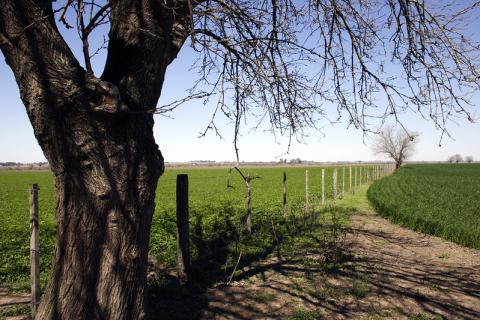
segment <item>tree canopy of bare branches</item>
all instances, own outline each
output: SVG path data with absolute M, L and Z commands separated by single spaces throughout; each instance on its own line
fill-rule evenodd
M 196 65 L 199 75 L 199 88 L 209 88 L 205 94 L 209 96 L 215 94 L 218 98 L 217 108 L 236 122 L 235 133 L 239 131 L 239 118 L 250 112 L 259 119 L 267 118 L 275 131 L 301 135 L 304 128 L 317 126 L 322 120 L 336 121 L 343 117 L 352 125 L 369 132 L 376 122 L 391 116 L 400 123 L 402 111 L 412 110 L 429 119 L 444 133 L 448 134 L 447 122 L 453 118 L 462 117 L 474 122 L 474 110 L 470 94 L 479 88 L 478 45 L 462 33 L 461 27 L 468 18 L 478 14 L 478 2 L 471 2 L 460 5 L 450 1 L 432 2 L 400 0 L 375 1 L 371 0 L 287 1 L 276 0 L 261 2 L 246 0 L 231 2 L 220 0 L 199 2 L 193 9 L 192 32 L 192 47 L 200 53 Z M 337 115 L 333 120 L 327 108 L 333 104 L 337 109 Z M 213 120 L 209 128 L 216 128 Z
M 408 132 L 401 128 L 396 128 L 392 126 L 386 126 L 381 132 L 376 135 L 372 145 L 372 148 L 375 154 L 385 155 L 394 161 L 397 169 L 404 163 L 404 161 L 412 156 L 415 150 L 415 145 L 418 141 L 419 135 L 416 133 Z

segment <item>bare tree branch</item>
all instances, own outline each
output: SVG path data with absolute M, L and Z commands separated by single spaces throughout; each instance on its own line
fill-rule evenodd
M 460 32 L 457 22 L 468 15 L 477 14 L 479 9 L 477 2 L 461 4 L 428 4 L 422 1 L 392 0 L 379 1 L 367 0 L 329 0 L 300 3 L 274 0 L 270 2 L 210 0 L 196 5 L 194 9 L 194 26 L 192 46 L 201 55 L 196 64 L 201 86 L 211 86 L 219 95 L 220 110 L 228 117 L 240 118 L 254 115 L 259 108 L 266 110 L 272 129 L 289 134 L 302 135 L 305 128 L 315 128 L 320 120 L 336 122 L 346 115 L 350 124 L 367 132 L 390 116 L 400 123 L 402 114 L 407 111 L 413 111 L 430 120 L 446 135 L 449 121 L 460 115 L 473 122 L 471 93 L 479 87 L 478 45 Z M 334 120 L 327 106 L 337 104 L 338 117 Z M 239 121 L 235 120 L 235 142 L 238 137 Z

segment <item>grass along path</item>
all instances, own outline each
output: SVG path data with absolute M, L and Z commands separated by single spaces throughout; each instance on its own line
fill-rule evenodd
M 168 168 L 160 180 L 157 190 L 156 205 L 151 227 L 150 244 L 150 254 L 156 257 L 165 267 L 174 267 L 176 262 L 176 175 L 182 173 L 189 174 L 190 228 L 192 243 L 192 261 L 199 263 L 210 263 L 212 259 L 235 264 L 236 245 L 231 246 L 244 226 L 240 220 L 244 218 L 245 210 L 245 184 L 240 175 L 234 170 L 229 174 L 228 168 Z M 0 171 L 0 283 L 11 291 L 24 292 L 29 290 L 29 225 L 28 184 L 39 183 L 39 198 L 41 283 L 44 288 L 49 277 L 54 246 L 56 224 L 55 219 L 55 206 L 52 174 L 48 171 Z M 326 196 L 328 203 L 332 198 L 332 175 L 333 167 L 310 167 L 306 168 L 289 166 L 272 168 L 261 167 L 241 168 L 245 174 L 262 177 L 251 181 L 253 225 L 254 236 L 242 243 L 244 247 L 244 256 L 255 258 L 271 246 L 273 238 L 270 229 L 272 219 L 279 223 L 277 236 L 289 235 L 280 223 L 283 219 L 282 208 L 283 172 L 287 172 L 287 209 L 290 214 L 301 218 L 305 197 L 305 170 L 309 169 L 309 198 L 312 203 L 318 203 L 321 190 L 321 170 L 325 168 L 325 184 Z M 339 188 L 342 181 L 343 170 L 339 167 Z M 347 166 L 345 181 L 348 189 L 349 171 Z M 371 165 L 368 170 L 373 171 Z

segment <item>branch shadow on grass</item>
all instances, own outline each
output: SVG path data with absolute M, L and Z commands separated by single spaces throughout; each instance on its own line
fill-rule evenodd
M 196 212 L 193 216 L 193 222 L 191 230 L 191 239 L 192 251 L 196 252 L 192 260 L 192 267 L 191 280 L 183 285 L 178 279 L 174 270 L 170 269 L 157 270 L 160 276 L 159 280 L 150 285 L 148 297 L 150 319 L 200 319 L 205 312 L 212 312 L 208 310 L 210 299 L 206 291 L 213 287 L 229 287 L 228 282 L 237 282 L 248 276 L 257 267 L 251 267 L 273 255 L 283 260 L 282 252 L 287 250 L 286 245 L 291 239 L 301 237 L 311 233 L 312 229 L 319 229 L 319 223 L 314 221 L 315 213 L 292 216 L 287 220 L 282 218 L 279 214 L 274 221 L 270 214 L 257 212 L 252 234 L 244 232 L 230 219 L 224 219 L 221 223 L 214 221 L 212 227 L 214 231 L 205 236 L 207 226 L 204 220 L 209 215 Z M 242 216 L 231 207 L 225 206 L 219 215 L 226 217 L 236 217 Z
M 194 263 L 194 277 L 190 283 L 181 286 L 173 275 L 154 291 L 150 317 L 154 319 L 298 319 L 344 318 L 353 319 L 369 316 L 374 318 L 417 319 L 477 319 L 480 312 L 478 305 L 473 302 L 480 301 L 480 281 L 477 267 L 446 266 L 414 256 L 400 257 L 393 252 L 384 252 L 380 255 L 364 254 L 364 248 L 351 241 L 358 235 L 364 236 L 373 241 L 383 241 L 400 246 L 416 248 L 429 246 L 423 237 L 412 238 L 407 236 L 356 228 L 348 228 L 343 224 L 335 227 L 330 221 L 321 220 L 329 213 L 317 211 L 316 220 L 312 224 L 310 215 L 305 219 L 301 216 L 283 226 L 279 223 L 280 241 L 276 242 L 271 233 L 266 241 L 262 240 L 254 254 L 243 256 L 229 286 L 225 280 L 231 273 L 232 267 L 225 269 L 225 264 L 231 257 L 231 241 L 235 241 L 234 233 L 219 233 L 218 237 L 207 240 L 198 236 L 203 234 L 201 220 L 194 224 L 192 238 L 199 254 Z M 259 241 L 255 236 L 265 236 L 267 231 L 257 230 L 250 238 L 244 235 L 248 241 Z M 355 210 L 351 208 L 337 208 L 337 215 L 348 216 Z M 333 241 L 331 235 L 336 227 L 339 237 Z

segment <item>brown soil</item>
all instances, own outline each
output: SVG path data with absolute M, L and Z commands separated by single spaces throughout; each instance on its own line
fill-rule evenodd
M 25 305 L 30 303 L 30 295 L 26 293 L 21 293 L 15 294 L 9 293 L 7 289 L 1 286 L 0 287 L 0 319 L 4 319 L 3 314 L 13 307 L 21 305 Z M 8 317 L 5 319 L 12 320 L 22 320 L 27 318 L 24 316 L 19 316 L 17 317 Z
M 372 214 L 357 214 L 352 216 L 353 228 L 347 235 L 344 250 L 351 256 L 336 272 L 326 272 L 319 268 L 321 258 L 317 254 L 286 261 L 271 259 L 245 272 L 245 279 L 228 286 L 219 286 L 206 291 L 207 307 L 202 310 L 202 319 L 368 319 L 480 319 L 480 251 L 465 248 L 439 238 L 420 234 L 392 224 L 384 219 Z

